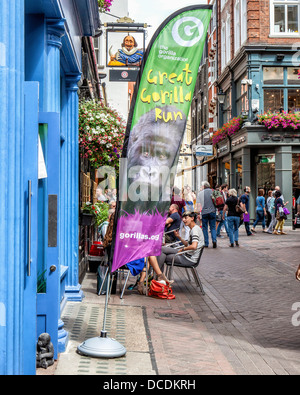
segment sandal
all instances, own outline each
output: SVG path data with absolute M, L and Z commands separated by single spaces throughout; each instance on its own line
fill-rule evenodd
M 255 229 L 253 228 L 252 227 L 251 232 L 256 233 L 257 233 Z
M 171 280 L 167 279 L 167 278 L 164 273 L 161 273 L 158 277 L 158 281 L 161 282 L 159 281 L 164 281 L 168 284 L 170 285 L 174 283 L 174 280 Z

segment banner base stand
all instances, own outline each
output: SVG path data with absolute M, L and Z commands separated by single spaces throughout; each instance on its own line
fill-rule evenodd
M 89 339 L 80 344 L 77 348 L 78 353 L 84 355 L 97 358 L 118 358 L 124 356 L 126 353 L 126 348 L 114 339 L 107 337 L 107 333 L 105 329 L 108 304 L 110 289 L 110 282 L 111 276 L 109 272 L 108 274 L 107 287 L 105 307 L 104 311 L 103 328 L 100 337 L 97 337 Z
M 95 337 L 97 338 L 92 338 L 83 342 L 83 343 L 79 345 L 77 349 L 80 354 L 86 355 L 91 357 L 102 358 L 118 358 L 124 356 L 126 353 L 126 348 L 114 339 L 106 337 Z

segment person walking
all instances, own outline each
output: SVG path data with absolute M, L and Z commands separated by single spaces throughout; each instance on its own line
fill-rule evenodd
M 208 224 L 211 232 L 212 244 L 213 242 L 213 248 L 217 248 L 216 227 L 216 208 L 213 202 L 212 197 L 213 190 L 210 188 L 210 184 L 205 180 L 202 184 L 203 190 L 201 190 L 198 196 L 197 201 L 197 211 L 200 212 L 201 210 L 202 220 L 202 227 L 205 243 L 205 247 L 209 247 L 209 243 Z
M 283 231 L 283 227 L 285 222 L 285 219 L 280 217 L 279 213 L 281 208 L 283 209 L 288 202 L 284 204 L 282 197 L 281 191 L 277 190 L 275 192 L 275 218 L 277 219 L 277 223 L 274 230 L 273 234 L 277 235 L 280 233 L 278 232 L 279 230 L 281 235 L 285 235 L 288 234 Z
M 227 201 L 228 189 L 228 184 L 222 184 L 220 188 L 220 191 L 222 195 L 224 203 L 223 207 L 220 207 L 219 209 L 219 213 L 221 217 L 221 220 L 218 225 L 217 230 L 217 237 L 222 237 L 221 235 L 221 231 L 223 224 L 224 226 L 228 237 L 229 235 L 228 229 L 227 218 L 225 214 L 225 218 L 223 221 L 223 212 L 225 204 L 226 199 Z
M 239 246 L 239 235 L 240 215 L 236 212 L 236 207 L 239 201 L 237 197 L 237 191 L 234 189 L 230 189 L 228 192 L 228 197 L 225 203 L 225 205 L 223 211 L 223 219 L 225 218 L 225 214 L 227 211 L 227 218 L 229 235 L 230 243 L 230 247 L 234 247 L 234 242 L 237 247 Z
M 266 207 L 267 217 L 266 226 L 269 227 L 271 222 L 272 216 L 271 218 L 270 207 L 270 203 L 272 199 L 272 196 L 273 192 L 274 191 L 270 190 L 268 191 L 268 195 L 266 203 Z
M 251 190 L 249 186 L 246 186 L 244 189 L 244 193 L 240 198 L 241 207 L 245 210 L 242 221 L 240 221 L 240 225 L 244 222 L 245 229 L 247 234 L 247 236 L 252 236 L 253 234 L 250 230 L 250 224 L 249 205 L 249 196 L 251 192 Z
M 263 232 L 265 229 L 266 225 L 265 221 L 266 211 L 265 204 L 264 191 L 263 189 L 259 189 L 257 198 L 256 199 L 256 219 L 251 230 L 252 232 L 256 233 L 255 227 L 256 227 L 259 222 L 263 223 L 262 224 Z
M 268 229 L 263 232 L 267 233 L 272 234 L 275 228 L 276 223 L 275 210 L 275 191 L 276 193 L 275 189 L 272 193 L 272 196 L 268 203 L 269 208 L 269 212 L 271 216 L 271 220 Z

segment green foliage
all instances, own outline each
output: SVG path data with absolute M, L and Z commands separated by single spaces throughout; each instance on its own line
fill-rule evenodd
M 104 222 L 108 220 L 109 203 L 99 201 L 94 204 L 90 202 L 85 203 L 85 204 L 82 209 L 82 212 L 87 214 L 91 214 L 95 216 L 95 221 L 97 225 L 98 226 L 102 224 Z

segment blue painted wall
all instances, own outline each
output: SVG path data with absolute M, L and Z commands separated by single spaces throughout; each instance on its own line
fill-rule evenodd
M 28 213 L 28 178 L 33 178 L 33 192 L 34 209 L 32 215 L 33 229 L 46 228 L 47 216 L 39 223 L 38 206 L 40 211 L 48 209 L 48 187 L 38 194 L 36 144 L 39 128 L 38 121 L 40 113 L 51 112 L 50 117 L 59 119 L 57 140 L 58 144 L 47 152 L 47 161 L 59 164 L 56 158 L 63 159 L 64 166 L 56 169 L 57 183 L 54 190 L 58 197 L 58 224 L 56 253 L 49 253 L 49 258 L 57 267 L 57 282 L 55 300 L 58 313 L 55 319 L 55 330 L 60 332 L 60 346 L 62 350 L 68 337 L 63 334 L 63 325 L 59 319 L 60 303 L 66 288 L 80 301 L 81 293 L 78 283 L 78 261 L 76 255 L 78 239 L 75 231 L 68 240 L 66 235 L 78 225 L 78 205 L 76 192 L 78 188 L 78 101 L 76 85 L 80 78 L 81 59 L 80 38 L 85 35 L 93 35 L 100 23 L 97 8 L 97 0 L 2 0 L 0 11 L 0 81 L 1 85 L 0 110 L 0 247 L 0 375 L 35 374 L 35 357 L 36 337 L 32 333 L 34 328 L 42 327 L 36 317 L 37 254 L 44 254 L 46 233 L 40 238 L 33 232 L 32 249 L 32 274 L 28 277 Z M 67 131 L 65 151 L 62 153 L 61 132 L 63 124 Z M 60 197 L 70 196 L 73 200 L 72 204 L 66 204 Z M 69 255 L 63 254 L 67 244 L 71 242 L 72 246 Z M 62 217 L 68 221 L 64 228 L 60 223 Z M 55 45 L 49 46 L 49 40 L 57 42 L 57 51 Z M 60 281 L 62 272 L 66 287 Z M 31 149 L 35 154 L 28 158 Z M 27 108 L 25 104 L 25 92 L 27 96 Z M 25 309 L 29 302 L 32 308 Z M 61 23 L 59 29 L 55 22 Z M 66 269 L 61 271 L 60 264 Z M 59 350 L 56 343 L 56 355 Z M 68 29 L 72 34 L 65 34 Z M 53 34 L 53 23 L 56 30 Z M 47 180 L 39 183 L 47 184 Z M 66 182 L 62 183 L 62 176 Z M 25 84 L 28 80 L 31 85 Z

